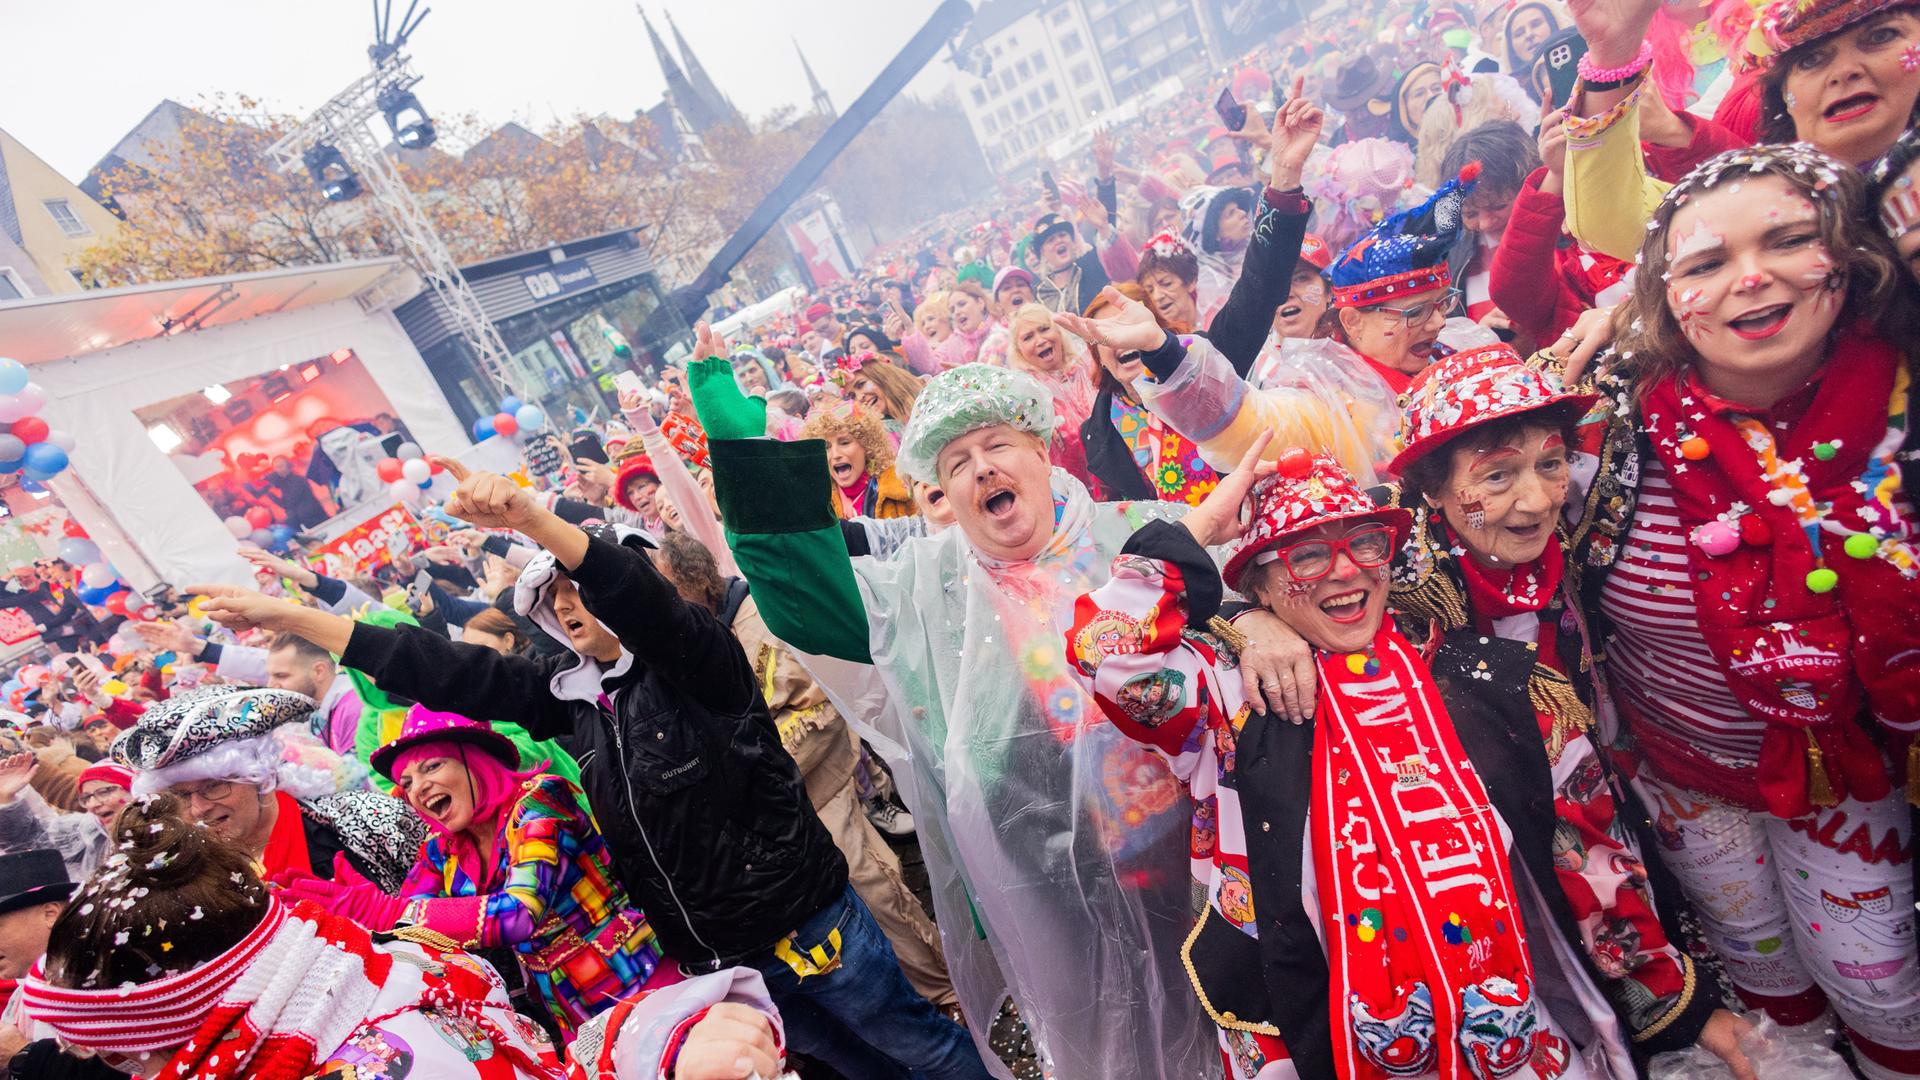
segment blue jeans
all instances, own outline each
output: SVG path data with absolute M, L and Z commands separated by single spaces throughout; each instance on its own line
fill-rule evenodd
M 839 965 L 831 971 L 802 978 L 770 949 L 749 961 L 761 972 L 780 1012 L 790 1047 L 835 1069 L 849 1080 L 895 1080 L 908 1077 L 935 1080 L 987 1080 L 989 1075 L 968 1032 L 942 1014 L 907 983 L 890 944 L 859 897 L 848 887 L 840 898 L 811 917 L 794 932 L 794 946 L 801 955 L 826 944 L 833 929 L 840 933 Z

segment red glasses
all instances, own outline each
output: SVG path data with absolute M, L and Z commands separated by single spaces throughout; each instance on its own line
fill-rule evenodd
M 1373 525 L 1358 530 L 1338 540 L 1310 540 L 1279 549 L 1275 553 L 1296 581 L 1311 581 L 1324 577 L 1331 572 L 1338 554 L 1343 551 L 1358 568 L 1369 569 L 1379 567 L 1390 561 L 1394 548 L 1392 527 L 1384 525 Z

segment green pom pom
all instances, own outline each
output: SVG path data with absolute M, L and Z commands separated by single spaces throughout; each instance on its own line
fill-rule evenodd
M 1831 569 L 1823 567 L 1807 573 L 1806 584 L 1810 591 L 1821 594 L 1831 591 L 1838 585 L 1838 574 Z
M 1835 443 L 1829 442 L 1820 442 L 1813 445 L 1813 454 L 1819 461 L 1832 461 L 1837 455 L 1838 449 Z
M 1844 547 L 1846 554 L 1855 559 L 1868 559 L 1874 557 L 1880 547 L 1877 539 L 1868 533 L 1855 533 L 1845 538 Z

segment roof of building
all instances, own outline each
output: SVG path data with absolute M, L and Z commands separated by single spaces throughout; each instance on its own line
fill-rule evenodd
M 356 296 L 374 289 L 392 275 L 411 275 L 397 255 L 381 258 L 36 297 L 0 303 L 0 335 L 12 357 L 28 364 L 75 357 L 133 342 L 234 323 Z
M 76 186 L 97 201 L 103 201 L 103 182 L 105 178 L 129 166 L 146 167 L 154 161 L 147 146 L 154 142 L 164 143 L 178 136 L 185 125 L 197 119 L 214 122 L 209 115 L 169 99 L 162 99 L 107 151 Z
M 961 39 L 958 49 L 962 53 L 984 42 L 1019 19 L 1040 9 L 1044 0 L 982 0 L 966 33 Z

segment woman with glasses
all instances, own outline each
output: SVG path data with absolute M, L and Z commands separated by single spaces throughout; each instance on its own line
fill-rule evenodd
M 1151 522 L 1128 540 L 1107 584 L 1079 599 L 1067 656 L 1118 730 L 1163 754 L 1196 801 L 1190 848 L 1196 891 L 1208 898 L 1181 951 L 1197 997 L 1216 1023 L 1229 1077 L 1250 1080 L 1281 1061 L 1302 1078 L 1484 1075 L 1553 1078 L 1635 1074 L 1624 1045 L 1608 1035 L 1624 1025 L 1648 1053 L 1698 1042 L 1737 1060 L 1735 1018 L 1717 1008 L 1716 987 L 1664 941 L 1650 915 L 1606 908 L 1632 894 L 1633 859 L 1595 828 L 1572 828 L 1552 811 L 1555 767 L 1541 751 L 1541 721 L 1529 678 L 1537 656 L 1526 643 L 1449 637 L 1417 647 L 1419 620 L 1389 618 L 1390 565 L 1414 533 L 1414 515 L 1374 500 L 1330 458 L 1286 453 L 1278 463 L 1237 470 L 1178 524 Z M 1319 686 L 1309 724 L 1287 723 L 1276 713 L 1253 713 L 1236 655 L 1246 640 L 1219 616 L 1223 581 L 1206 547 L 1233 540 L 1223 583 L 1252 599 L 1310 645 Z M 1594 861 L 1613 873 L 1613 894 L 1571 893 L 1565 871 Z M 1631 971 L 1630 992 L 1607 994 Z

